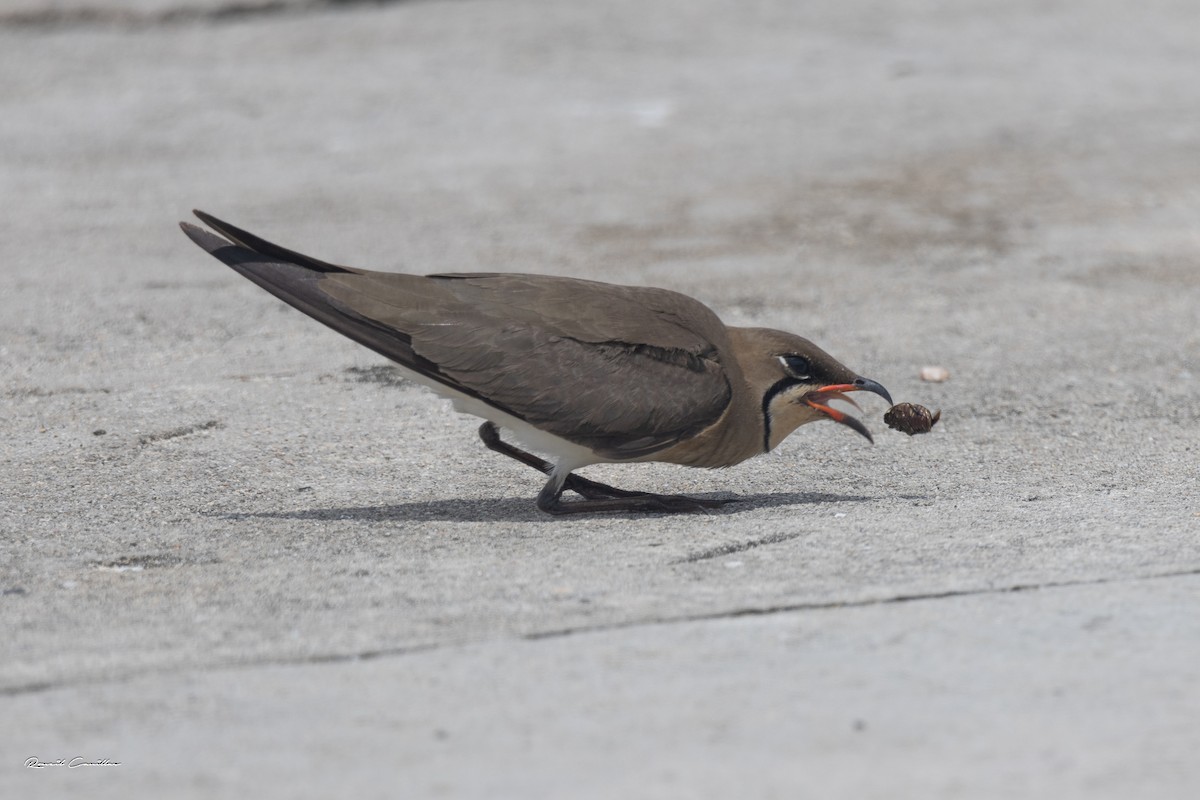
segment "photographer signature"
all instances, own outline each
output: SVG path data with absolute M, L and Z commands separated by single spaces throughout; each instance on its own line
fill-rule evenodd
M 103 759 L 91 761 L 87 760 L 80 756 L 69 759 L 58 759 L 50 761 L 44 761 L 34 757 L 27 758 L 24 763 L 25 767 L 30 768 L 62 767 L 73 768 L 89 766 L 116 766 L 121 765 L 121 762 L 108 759 Z

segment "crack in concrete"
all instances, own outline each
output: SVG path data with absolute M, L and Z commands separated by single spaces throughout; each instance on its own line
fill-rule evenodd
M 266 667 L 287 667 L 343 663 L 409 655 L 477 643 L 469 640 L 407 645 L 348 653 L 335 653 L 319 654 L 298 658 L 264 658 L 257 660 L 218 661 L 192 668 L 181 669 L 172 667 L 135 669 L 118 674 L 73 680 L 43 681 L 0 687 L 0 697 L 11 697 L 55 690 L 126 682 L 149 676 L 168 675 L 177 672 L 210 672 L 222 670 L 255 669 Z
M 164 441 L 189 435 L 207 430 L 224 427 L 219 420 L 210 420 L 204 422 L 180 427 L 161 432 L 143 435 L 138 438 L 138 445 L 145 446 L 157 442 Z
M 982 587 L 904 594 L 858 600 L 795 603 L 770 606 L 738 608 L 666 618 L 633 620 L 528 633 L 512 637 L 517 641 L 535 642 L 583 634 L 611 632 L 636 628 L 810 611 L 827 611 L 991 595 L 997 595 L 1119 583 L 1131 583 L 1200 576 L 1200 566 L 1131 577 L 1108 576 L 1082 579 L 1013 584 L 995 587 Z M 267 658 L 251 661 L 217 662 L 185 669 L 190 672 L 210 672 L 225 669 L 253 669 L 265 667 L 334 664 L 410 655 L 481 643 L 487 640 L 460 640 L 454 641 L 399 646 L 347 653 L 319 654 L 301 658 Z M 0 687 L 0 697 L 11 697 L 87 685 L 113 684 L 157 674 L 164 675 L 183 670 L 176 668 L 148 668 L 111 676 L 58 681 L 41 681 L 4 687 Z
M 140 29 L 173 25 L 237 21 L 261 17 L 292 15 L 362 6 L 382 7 L 413 1 L 409 0 L 230 0 L 219 5 L 209 6 L 184 5 L 158 10 L 143 11 L 114 7 L 69 7 L 55 6 L 34 10 L 0 11 L 0 28 L 14 28 L 58 30 L 68 28 L 107 28 Z
M 710 621 L 797 612 L 848 609 L 977 596 L 1007 594 L 1083 586 L 1139 582 L 1172 578 L 1200 576 L 1200 567 L 1147 575 L 1127 577 L 1105 577 L 1000 586 L 945 590 L 937 592 L 922 592 L 859 600 L 798 603 L 736 609 L 657 620 L 646 620 L 540 632 L 526 635 L 522 638 L 529 640 L 560 638 L 579 633 L 600 632 L 652 625 Z
M 783 542 L 799 537 L 802 532 L 775 534 L 751 541 L 735 543 L 730 543 L 688 555 L 676 560 L 669 562 L 669 565 L 677 565 L 691 563 L 746 551 L 758 547 Z
M 60 395 L 71 395 L 97 393 L 109 394 L 113 391 L 109 388 L 95 388 L 71 386 L 54 389 L 48 389 L 40 387 L 19 387 L 5 391 L 3 396 L 15 399 L 36 398 L 40 399 Z

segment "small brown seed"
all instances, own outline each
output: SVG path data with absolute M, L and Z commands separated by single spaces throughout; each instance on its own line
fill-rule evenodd
M 901 403 L 893 406 L 884 415 L 884 421 L 891 428 L 905 433 L 911 436 L 916 434 L 929 432 L 940 418 L 940 410 L 933 412 L 921 405 L 909 403 Z

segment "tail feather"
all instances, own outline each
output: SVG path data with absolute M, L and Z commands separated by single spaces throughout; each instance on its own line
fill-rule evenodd
M 315 285 L 325 273 L 277 256 L 264 254 L 241 244 L 234 244 L 219 236 L 189 223 L 180 222 L 183 232 L 203 249 L 251 281 L 280 299 L 327 324 L 332 324 L 328 299 Z
M 205 223 L 234 243 L 265 256 L 295 264 L 319 272 L 355 272 L 350 269 L 319 260 L 274 244 L 200 210 L 196 209 L 192 212 Z M 200 244 L 185 225 L 184 231 Z
M 234 242 L 191 224 L 180 222 L 183 232 L 204 250 L 274 296 L 355 341 L 397 362 L 448 385 L 453 383 L 439 375 L 436 365 L 416 355 L 407 334 L 368 318 L 334 299 L 321 288 L 321 283 L 332 273 L 363 275 L 365 271 L 331 265 L 273 244 L 201 212 L 195 213 Z

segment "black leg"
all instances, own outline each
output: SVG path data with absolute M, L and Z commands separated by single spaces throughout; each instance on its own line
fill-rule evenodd
M 661 513 L 706 513 L 736 499 L 732 498 L 719 500 L 695 498 L 679 495 L 661 495 L 649 493 L 627 493 L 623 496 L 597 497 L 571 502 L 563 502 L 561 496 L 566 486 L 565 480 L 561 485 L 552 478 L 538 495 L 537 506 L 541 511 L 554 515 L 561 515 L 574 513 L 625 512 Z
M 505 442 L 500 438 L 499 431 L 495 424 L 489 421 L 482 424 L 479 430 L 480 438 L 489 449 L 510 457 L 549 476 L 553 471 L 554 465 L 534 455 Z M 620 497 L 637 497 L 643 494 L 619 489 L 569 473 L 562 488 L 572 490 L 589 499 Z
M 532 467 L 546 474 L 551 474 L 554 465 L 534 455 L 513 446 L 503 441 L 500 437 L 499 430 L 493 422 L 485 421 L 479 429 L 479 435 L 486 447 L 494 451 L 508 456 L 522 463 Z
M 540 493 L 537 500 L 538 508 L 547 513 L 558 515 L 573 513 L 618 512 L 683 513 L 708 512 L 738 498 L 730 498 L 721 500 L 692 498 L 680 495 L 661 495 L 623 490 L 583 478 L 572 473 L 560 480 L 552 477 Z M 486 447 L 552 476 L 555 465 L 503 441 L 496 426 L 489 421 L 480 426 L 479 434 Z M 561 496 L 564 490 L 571 490 L 583 496 L 584 500 L 567 503 L 562 501 Z

